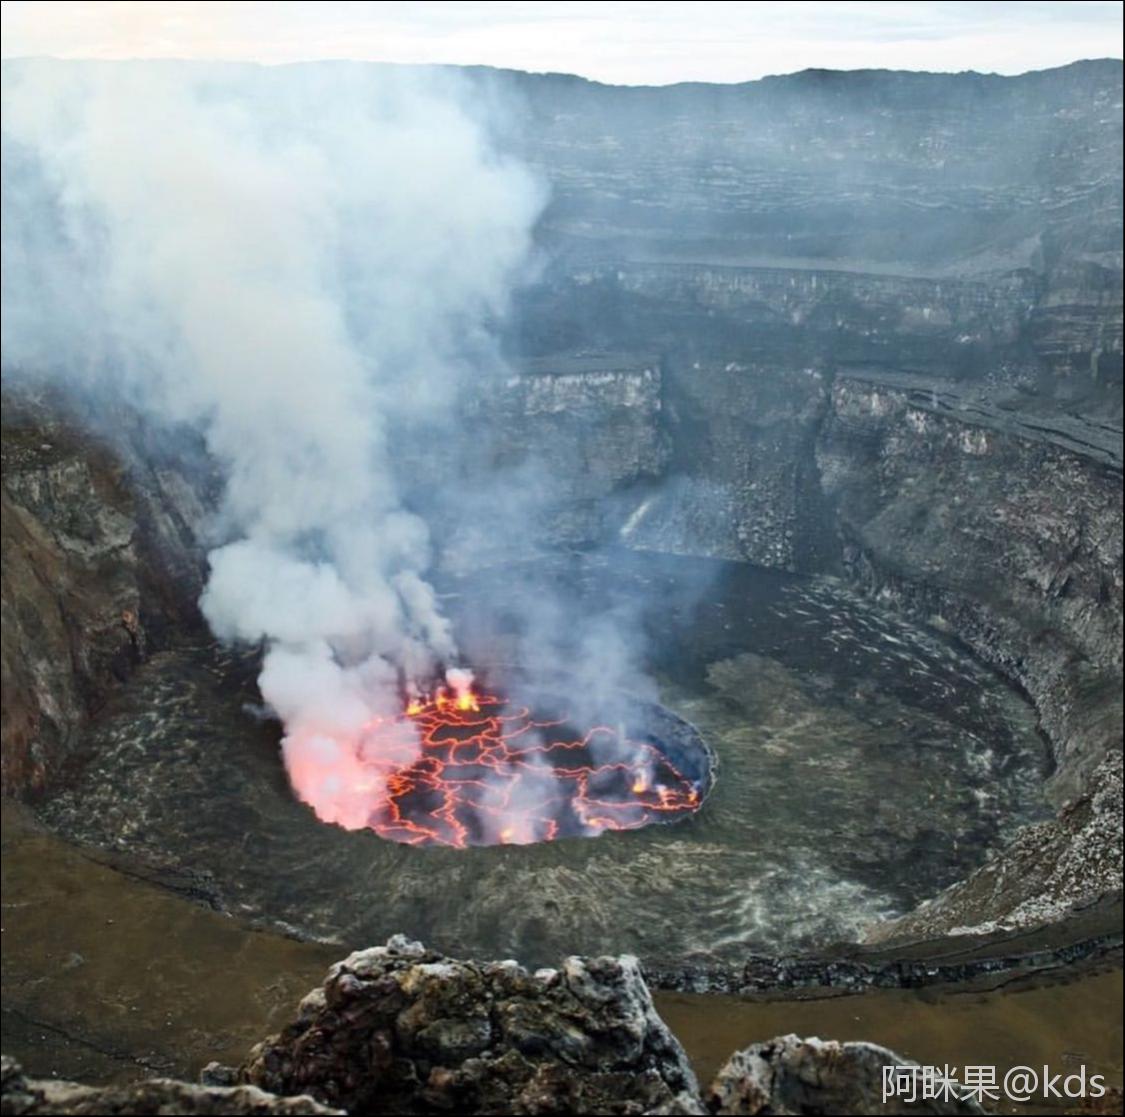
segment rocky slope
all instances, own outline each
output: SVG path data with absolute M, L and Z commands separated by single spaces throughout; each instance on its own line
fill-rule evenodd
M 979 926 L 1026 925 L 1063 914 L 1070 906 L 1121 887 L 1121 705 L 1122 559 L 1120 450 L 1093 426 L 1056 429 L 1049 420 L 1021 420 L 1000 411 L 896 384 L 840 378 L 834 386 L 831 413 L 818 442 L 817 461 L 825 490 L 834 501 L 846 572 L 878 598 L 952 631 L 1026 690 L 1036 703 L 1057 764 L 1048 789 L 1062 809 L 1058 821 L 1026 831 L 1014 846 L 937 904 L 906 920 L 899 932 L 923 935 Z
M 190 440 L 155 451 L 134 416 L 110 438 L 92 434 L 88 419 L 49 395 L 4 390 L 2 472 L 3 746 L 0 763 L 4 795 L 44 791 L 74 754 L 83 724 L 161 639 L 166 627 L 190 622 L 202 578 L 202 556 L 197 544 L 205 514 L 199 491 L 211 472 Z

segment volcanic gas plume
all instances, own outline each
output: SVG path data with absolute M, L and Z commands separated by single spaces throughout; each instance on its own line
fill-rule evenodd
M 468 89 L 440 73 L 373 67 L 294 67 L 275 89 L 270 74 L 253 67 L 141 63 L 56 65 L 26 60 L 4 68 L 4 351 L 11 367 L 77 384 L 108 420 L 122 399 L 165 421 L 196 425 L 226 477 L 201 608 L 217 637 L 263 644 L 262 696 L 284 724 L 284 755 L 296 792 L 322 816 L 347 826 L 365 825 L 375 805 L 394 802 L 400 776 L 430 762 L 427 719 L 399 719 L 403 690 L 426 685 L 459 655 L 425 574 L 430 560 L 427 526 L 401 502 L 387 431 L 408 423 L 419 438 L 456 435 L 450 413 L 462 387 L 500 365 L 493 329 L 520 274 L 542 196 L 530 174 L 495 151 Z M 464 690 L 469 676 L 453 674 L 449 683 Z M 372 732 L 392 719 L 395 732 Z M 497 772 L 482 760 L 482 779 Z

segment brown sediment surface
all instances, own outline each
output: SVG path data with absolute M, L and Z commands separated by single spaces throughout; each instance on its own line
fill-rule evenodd
M 764 999 L 664 992 L 654 994 L 658 1011 L 683 1044 L 700 1080 L 707 1083 L 733 1050 L 786 1033 L 848 1041 L 865 1040 L 884 1045 L 921 1064 L 941 1067 L 996 1066 L 999 1080 L 1012 1066 L 1050 1067 L 1053 1073 L 1073 1074 L 1084 1063 L 1088 1074 L 1102 1074 L 1109 1085 L 1122 1087 L 1122 968 L 1103 962 L 1094 967 L 1078 967 L 1065 976 L 1055 975 L 1045 984 L 1020 981 L 918 990 L 883 989 L 862 994 L 809 998 Z M 1056 1112 L 1054 1107 L 1000 1105 L 991 1108 L 1015 1113 Z
M 252 1045 L 290 1018 L 299 999 L 350 946 L 302 941 L 259 930 L 109 865 L 41 828 L 24 808 L 8 803 L 3 811 L 3 1047 L 32 1074 L 101 1082 L 122 1081 L 156 1072 L 192 1078 L 208 1060 L 239 1063 Z M 1122 971 L 1103 962 L 1030 986 L 1024 981 L 946 989 L 877 990 L 854 996 L 753 998 L 657 992 L 658 1010 L 684 1045 L 703 1082 L 734 1049 L 786 1032 L 845 1040 L 864 1039 L 883 1043 L 924 1064 L 983 1065 L 1045 1064 L 1068 1072 L 1081 1064 L 1120 1087 L 1122 1078 Z
M 344 953 L 340 946 L 310 943 L 249 929 L 243 923 L 104 865 L 41 828 L 16 804 L 4 804 L 2 834 L 3 928 L 2 932 L 3 1048 L 36 1077 L 57 1076 L 91 1082 L 119 1081 L 153 1073 L 193 1077 L 207 1061 L 241 1062 L 249 1047 L 289 1019 L 299 998 L 322 979 L 326 967 Z

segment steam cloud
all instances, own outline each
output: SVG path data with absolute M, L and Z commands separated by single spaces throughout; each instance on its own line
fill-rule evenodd
M 227 480 L 202 608 L 217 637 L 266 643 L 261 695 L 284 721 L 286 763 L 297 791 L 325 820 L 361 827 L 387 773 L 419 748 L 407 730 L 395 757 L 364 755 L 363 726 L 399 709 L 401 680 L 425 679 L 458 653 L 425 575 L 430 558 L 427 525 L 401 505 L 387 440 L 393 424 L 441 416 L 466 380 L 494 356 L 487 323 L 503 313 L 508 292 L 524 264 L 542 193 L 528 172 L 497 155 L 452 77 L 438 73 L 336 65 L 289 68 L 284 83 L 262 82 L 256 68 L 145 64 L 77 65 L 5 64 L 4 354 L 9 368 L 50 369 L 94 386 L 108 384 L 153 415 L 198 425 Z

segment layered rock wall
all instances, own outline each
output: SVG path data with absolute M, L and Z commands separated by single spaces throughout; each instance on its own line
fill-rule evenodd
M 120 431 L 114 441 L 94 435 L 79 415 L 64 418 L 58 402 L 6 390 L 4 400 L 2 477 L 3 741 L 0 764 L 4 795 L 31 795 L 48 787 L 77 751 L 82 726 L 150 650 L 164 641 L 169 628 L 191 623 L 202 576 L 200 541 L 210 466 L 201 460 L 194 442 L 162 457 L 149 451 L 138 428 Z M 188 470 L 193 462 L 203 473 Z

